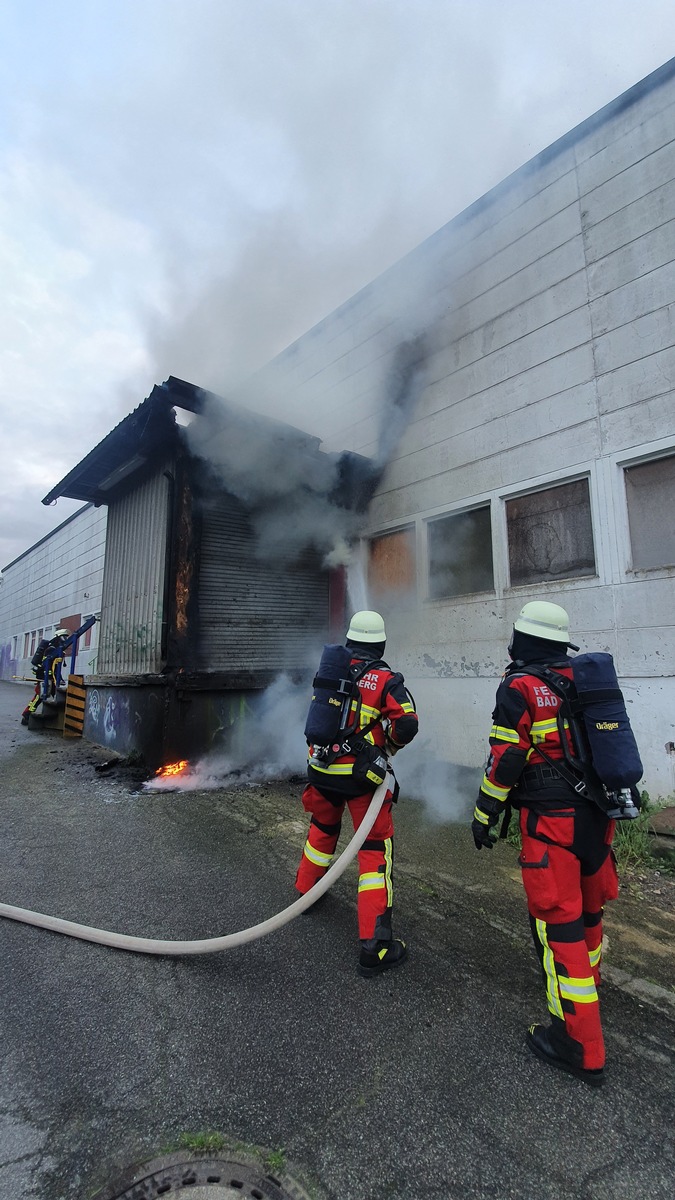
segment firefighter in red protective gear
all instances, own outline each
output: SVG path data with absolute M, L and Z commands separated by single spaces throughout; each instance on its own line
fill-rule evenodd
M 383 617 L 374 611 L 360 611 L 352 616 L 345 644 L 352 652 L 352 665 L 374 664 L 357 680 L 362 699 L 358 730 L 365 731 L 366 741 L 391 755 L 412 741 L 418 730 L 418 720 L 411 697 L 404 686 L 403 676 L 394 672 L 381 660 L 386 638 Z M 399 794 L 396 782 L 393 790 L 389 790 L 368 837 L 358 852 L 359 872 L 357 908 L 361 947 L 357 971 L 367 978 L 403 963 L 408 954 L 405 942 L 392 936 L 393 876 L 393 829 L 392 806 Z M 339 836 L 344 808 L 348 806 L 355 831 L 360 826 L 376 789 L 375 783 L 368 790 L 353 778 L 355 755 L 343 755 L 323 767 L 312 762 L 312 745 L 309 749 L 308 782 L 302 797 L 304 809 L 311 814 L 310 828 L 296 876 L 295 888 L 304 895 L 322 878 L 331 865 Z
M 526 603 L 515 623 L 509 653 L 512 660 L 498 689 L 490 739 L 490 751 L 472 822 L 472 831 L 477 849 L 493 847 L 490 832 L 510 804 L 520 810 L 522 849 L 519 861 L 528 904 L 533 940 L 542 968 L 551 1023 L 531 1025 L 526 1036 L 527 1045 L 538 1058 L 597 1087 L 604 1082 L 605 1053 L 597 995 L 602 947 L 603 905 L 618 896 L 618 880 L 612 845 L 615 823 L 589 799 L 581 796 L 544 759 L 563 760 L 563 750 L 556 720 L 560 699 L 529 668 L 542 663 L 570 679 L 573 675 L 567 649 L 578 650 L 570 643 L 568 614 L 562 607 L 546 601 Z

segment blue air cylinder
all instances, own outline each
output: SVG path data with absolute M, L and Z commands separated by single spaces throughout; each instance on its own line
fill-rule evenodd
M 353 687 L 350 677 L 351 651 L 343 645 L 331 644 L 324 646 L 318 670 L 313 682 L 313 692 L 304 732 L 307 741 L 313 745 L 328 745 L 336 739 L 340 730 L 344 703 L 351 698 Z
M 615 791 L 637 784 L 643 774 L 643 767 L 616 673 L 612 656 L 607 653 L 578 654 L 573 660 L 573 676 L 592 756 L 592 764 L 600 779 L 608 790 Z

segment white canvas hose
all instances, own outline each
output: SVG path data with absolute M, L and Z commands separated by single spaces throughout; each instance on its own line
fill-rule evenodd
M 349 844 L 323 877 L 309 892 L 269 919 L 244 930 L 218 937 L 185 941 L 153 939 L 121 934 L 99 929 L 5 904 L 0 904 L 0 916 L 113 948 L 154 955 L 175 956 L 217 953 L 258 939 L 280 928 L 308 908 L 331 887 L 357 853 L 366 839 L 386 798 L 389 782 L 387 777 L 376 791 L 360 825 Z

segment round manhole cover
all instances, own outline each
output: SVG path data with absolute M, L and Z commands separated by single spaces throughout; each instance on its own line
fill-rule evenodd
M 285 1175 L 280 1178 L 251 1163 L 244 1163 L 231 1158 L 187 1158 L 183 1155 L 174 1155 L 167 1158 L 146 1164 L 117 1185 L 112 1185 L 99 1194 L 96 1200 L 154 1200 L 161 1197 L 197 1200 L 310 1200 L 303 1187 Z

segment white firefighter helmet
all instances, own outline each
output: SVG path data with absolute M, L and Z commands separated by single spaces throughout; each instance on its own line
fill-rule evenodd
M 558 605 L 547 601 L 532 601 L 525 604 L 514 624 L 514 629 L 538 638 L 562 643 L 566 645 L 570 645 L 569 632 L 569 617 L 565 609 Z
M 386 639 L 384 620 L 379 613 L 369 610 L 364 610 L 355 613 L 352 617 L 346 636 L 348 640 L 359 643 L 384 643 Z
M 69 636 L 71 631 L 65 628 L 61 627 L 62 628 L 57 628 L 54 632 L 54 636 L 59 637 L 64 637 Z

